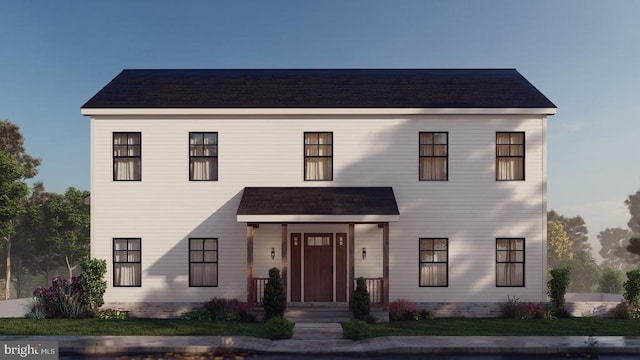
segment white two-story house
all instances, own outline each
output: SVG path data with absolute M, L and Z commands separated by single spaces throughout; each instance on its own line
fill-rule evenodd
M 80 111 L 91 118 L 91 256 L 108 261 L 106 306 L 174 311 L 215 298 L 235 298 L 257 305 L 270 267 L 280 268 L 288 303 L 348 303 L 358 277 L 366 278 L 373 302 L 385 307 L 395 299 L 406 299 L 441 313 L 482 315 L 516 295 L 521 301 L 546 301 L 546 246 L 547 116 L 555 114 L 556 106 L 514 69 L 338 69 L 330 70 L 124 70 L 84 105 Z

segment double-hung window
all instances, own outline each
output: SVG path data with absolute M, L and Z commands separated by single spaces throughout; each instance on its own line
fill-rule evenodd
M 496 241 L 496 286 L 501 287 L 523 287 L 524 283 L 525 243 L 525 239 L 521 238 L 498 238 Z
M 189 238 L 189 286 L 194 287 L 214 287 L 218 286 L 218 239 L 214 238 Z
M 448 132 L 420 132 L 419 137 L 419 180 L 424 181 L 444 181 L 448 180 Z
M 448 238 L 419 238 L 419 286 L 424 287 L 444 287 L 448 286 Z
M 496 180 L 525 180 L 525 132 L 496 132 Z
M 113 132 L 113 181 L 141 181 L 141 132 Z
M 333 133 L 329 132 L 304 132 L 304 179 L 307 181 L 333 180 Z
M 217 132 L 189 132 L 189 181 L 218 181 L 218 136 Z
M 141 287 L 141 238 L 113 238 L 113 286 L 118 287 Z

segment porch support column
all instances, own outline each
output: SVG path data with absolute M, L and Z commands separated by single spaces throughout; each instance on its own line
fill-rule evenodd
M 254 232 L 254 228 L 252 224 L 247 224 L 247 300 L 248 310 L 252 312 L 254 305 L 254 301 L 255 297 L 254 292 L 255 290 L 253 284 L 253 250 Z
M 288 307 L 287 292 L 288 287 L 287 266 L 287 224 L 281 224 L 281 257 L 282 279 L 283 283 L 284 295 L 286 307 Z
M 383 288 L 383 300 L 382 298 L 383 306 L 383 310 L 388 310 L 389 302 L 389 223 L 384 223 L 383 226 Z
M 349 298 L 348 300 L 351 305 L 355 289 L 355 284 L 354 286 L 355 278 L 355 224 L 352 223 L 348 225 L 348 250 L 349 272 L 348 276 L 349 292 Z

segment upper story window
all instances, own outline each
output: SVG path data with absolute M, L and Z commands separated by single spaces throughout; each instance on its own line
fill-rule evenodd
M 189 132 L 189 181 L 218 181 L 218 132 Z
M 141 181 L 141 132 L 113 132 L 113 181 Z
M 333 180 L 333 133 L 329 132 L 304 132 L 304 179 L 309 181 L 328 180 Z
M 420 268 L 419 277 L 419 286 L 444 287 L 448 286 L 448 239 L 444 238 L 419 238 L 419 264 Z
M 141 286 L 141 238 L 113 238 L 113 286 L 120 287 L 137 287 Z
M 496 180 L 525 180 L 525 132 L 496 132 Z
M 523 238 L 498 238 L 496 241 L 496 286 L 501 287 L 523 287 L 524 283 L 525 241 Z
M 424 181 L 443 181 L 448 180 L 448 132 L 420 132 L 419 137 L 419 180 Z

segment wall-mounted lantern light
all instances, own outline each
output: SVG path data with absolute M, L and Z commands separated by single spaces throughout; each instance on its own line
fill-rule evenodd
M 272 261 L 274 258 L 275 260 L 275 248 L 271 248 L 271 253 L 270 253 Z
M 366 257 L 367 256 L 366 249 L 364 246 L 362 249 L 362 259 L 364 260 Z

